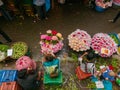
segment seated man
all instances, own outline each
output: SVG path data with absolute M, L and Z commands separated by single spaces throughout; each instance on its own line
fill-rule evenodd
M 55 58 L 53 55 L 49 54 L 45 56 L 43 63 L 44 69 L 45 67 L 45 72 L 51 76 L 49 77 L 57 77 L 59 72 L 60 72 L 60 70 L 59 59 Z

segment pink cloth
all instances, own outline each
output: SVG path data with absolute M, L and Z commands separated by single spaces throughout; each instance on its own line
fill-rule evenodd
M 35 61 L 30 58 L 31 57 L 25 56 L 23 56 L 19 58 L 16 62 L 16 69 L 19 71 L 23 69 L 27 69 L 29 67 L 33 67 L 31 68 L 36 69 L 36 65 Z

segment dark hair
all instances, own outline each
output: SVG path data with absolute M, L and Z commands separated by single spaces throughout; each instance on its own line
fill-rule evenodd
M 23 69 L 19 71 L 18 72 L 18 78 L 22 79 L 25 78 L 26 78 L 27 73 L 27 69 Z
M 49 54 L 48 53 L 45 57 L 46 61 L 51 61 L 55 59 L 55 57 L 53 55 Z
M 93 52 L 89 52 L 87 56 L 88 61 L 89 60 L 92 60 L 94 57 L 95 59 L 94 54 Z

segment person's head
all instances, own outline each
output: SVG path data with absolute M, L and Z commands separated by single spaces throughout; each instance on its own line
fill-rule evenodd
M 95 57 L 94 58 L 94 53 L 93 52 L 89 52 L 87 55 L 87 59 L 90 60 L 94 59 Z
M 53 55 L 49 54 L 48 53 L 45 57 L 46 61 L 51 61 L 55 59 L 55 57 Z
M 27 73 L 27 69 L 21 69 L 23 70 L 18 71 L 18 78 L 22 79 L 26 77 Z

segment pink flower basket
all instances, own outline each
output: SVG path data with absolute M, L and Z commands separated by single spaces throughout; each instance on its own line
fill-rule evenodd
M 23 69 L 27 69 L 29 67 L 33 67 L 31 68 L 36 69 L 36 65 L 35 61 L 30 58 L 31 57 L 25 56 L 23 56 L 19 58 L 16 62 L 16 69 L 19 71 Z
M 89 49 L 90 49 L 91 39 L 91 37 L 86 31 L 78 29 L 77 30 L 73 32 L 69 35 L 68 34 L 68 39 L 70 48 L 71 48 L 75 51 L 79 52 L 80 51 L 85 51 Z
M 109 56 L 113 55 L 113 52 L 114 54 L 117 50 L 117 46 L 115 42 L 113 40 L 108 34 L 102 33 L 98 33 L 94 35 L 92 39 L 92 43 L 91 46 L 94 51 L 95 49 L 95 53 L 96 52 L 102 57 L 111 57 Z
M 63 38 L 61 33 L 59 33 L 55 30 L 48 30 L 47 29 L 46 34 L 41 34 L 40 37 L 40 41 L 41 51 L 43 54 L 46 53 L 53 52 L 51 53 L 56 53 L 60 50 L 61 50 L 64 44 L 63 43 Z

